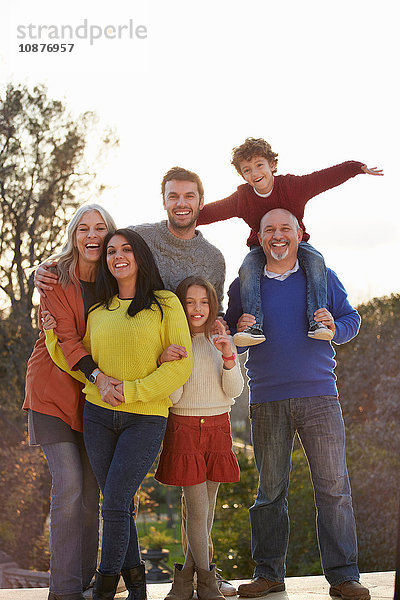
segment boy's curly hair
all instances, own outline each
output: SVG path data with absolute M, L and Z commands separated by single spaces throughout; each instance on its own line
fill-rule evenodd
M 239 164 L 243 160 L 249 160 L 256 156 L 260 156 L 266 158 L 270 165 L 272 173 L 275 173 L 277 169 L 278 154 L 272 151 L 271 145 L 262 138 L 256 138 L 248 137 L 244 143 L 237 147 L 233 148 L 231 163 L 236 169 L 239 175 L 242 175 Z

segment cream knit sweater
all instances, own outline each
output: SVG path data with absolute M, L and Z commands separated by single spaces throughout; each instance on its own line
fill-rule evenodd
M 231 407 L 234 402 L 233 398 L 239 396 L 243 388 L 243 380 L 238 362 L 232 369 L 224 369 L 222 354 L 201 332 L 192 338 L 193 354 L 193 370 L 187 382 L 170 395 L 173 405 L 169 412 L 184 416 L 209 416 L 222 414 L 230 411 Z M 231 340 L 232 351 L 236 352 L 235 346 Z

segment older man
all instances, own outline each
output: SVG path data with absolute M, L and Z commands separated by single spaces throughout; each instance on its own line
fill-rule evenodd
M 256 564 L 253 581 L 239 587 L 239 595 L 246 597 L 257 597 L 284 590 L 285 562 L 289 531 L 287 496 L 294 435 L 298 433 L 308 460 L 315 493 L 319 547 L 324 573 L 330 585 L 330 594 L 348 600 L 370 600 L 369 591 L 359 583 L 356 531 L 349 480 L 346 467 L 344 425 L 337 393 L 333 347 L 330 343 L 307 339 L 306 292 L 306 279 L 297 262 L 297 250 L 302 234 L 296 218 L 285 209 L 273 209 L 262 218 L 258 235 L 266 257 L 265 271 L 260 284 L 265 319 L 264 324 L 265 342 L 250 348 L 247 364 L 250 392 L 250 410 L 255 461 L 259 474 L 259 486 L 257 498 L 250 510 L 253 558 Z M 336 344 L 348 342 L 358 333 L 360 316 L 349 304 L 345 290 L 334 272 L 328 269 L 328 307 L 319 307 L 314 318 L 331 329 Z M 242 314 L 239 281 L 235 280 L 229 290 L 230 299 L 226 318 L 231 328 L 241 331 L 255 322 L 252 315 Z

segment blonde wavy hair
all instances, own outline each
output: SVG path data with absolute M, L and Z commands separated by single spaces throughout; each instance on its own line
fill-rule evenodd
M 78 286 L 79 281 L 76 275 L 76 271 L 79 255 L 76 243 L 76 231 L 83 216 L 86 212 L 96 211 L 100 214 L 104 221 L 109 232 L 113 233 L 116 229 L 116 225 L 110 214 L 101 206 L 97 204 L 88 204 L 80 207 L 73 216 L 67 228 L 67 240 L 61 251 L 51 256 L 48 261 L 57 261 L 57 272 L 59 283 L 64 287 L 70 282 Z

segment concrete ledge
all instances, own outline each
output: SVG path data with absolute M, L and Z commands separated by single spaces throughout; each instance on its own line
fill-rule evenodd
M 329 585 L 323 576 L 316 576 L 312 577 L 293 577 L 285 579 L 286 587 L 286 592 L 273 593 L 272 600 L 329 600 Z M 361 575 L 361 582 L 370 589 L 372 600 L 393 600 L 394 588 L 394 580 L 395 576 L 394 572 L 381 572 L 379 573 L 367 573 Z M 0 589 L 0 600 L 47 600 L 48 589 L 42 588 L 40 589 Z M 170 588 L 170 584 L 148 584 L 148 600 L 163 600 Z M 124 592 L 115 597 L 121 600 L 125 598 L 128 593 Z M 245 581 L 241 580 L 232 582 L 236 587 Z

